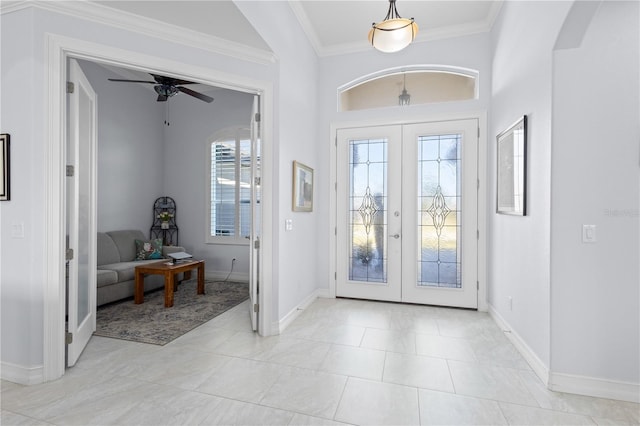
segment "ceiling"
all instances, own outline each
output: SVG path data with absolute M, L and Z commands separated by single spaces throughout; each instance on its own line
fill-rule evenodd
M 367 34 L 373 22 L 380 22 L 385 17 L 389 4 L 387 0 L 364 1 L 358 0 L 290 0 L 289 4 L 317 53 L 321 56 L 360 51 L 371 49 L 367 41 Z M 231 40 L 262 51 L 270 48 L 231 0 L 202 1 L 93 1 L 101 5 L 164 23 L 182 27 L 218 38 Z M 399 0 L 396 4 L 399 14 L 403 17 L 414 17 L 420 28 L 416 42 L 483 32 L 490 30 L 503 0 L 484 1 L 480 0 L 465 1 L 453 0 Z

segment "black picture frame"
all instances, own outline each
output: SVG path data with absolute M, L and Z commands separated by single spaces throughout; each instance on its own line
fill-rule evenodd
M 6 201 L 10 200 L 10 134 L 0 134 L 0 201 Z
M 511 126 L 497 136 L 497 180 L 496 213 L 503 214 L 525 216 L 527 212 L 527 190 L 527 146 L 528 142 L 527 131 L 527 116 L 525 114 Z

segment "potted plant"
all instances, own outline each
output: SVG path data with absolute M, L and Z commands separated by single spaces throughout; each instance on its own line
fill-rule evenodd
M 166 211 L 163 211 L 157 215 L 157 218 L 160 219 L 161 223 L 161 228 L 164 229 L 169 229 L 169 221 L 173 216 L 174 215 Z

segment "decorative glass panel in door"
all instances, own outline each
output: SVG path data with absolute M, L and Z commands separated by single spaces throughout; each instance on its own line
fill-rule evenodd
M 399 233 L 401 222 L 399 215 L 400 201 L 400 175 L 390 167 L 393 162 L 395 168 L 399 160 L 400 130 L 397 126 L 357 129 L 343 129 L 338 132 L 338 148 L 340 161 L 337 181 L 339 218 L 337 229 L 339 249 L 338 254 L 338 277 L 337 295 L 342 296 L 386 300 L 400 300 L 400 246 Z
M 408 302 L 473 308 L 477 307 L 477 159 L 478 140 L 476 119 L 416 124 L 403 126 L 403 230 L 403 269 L 402 300 Z

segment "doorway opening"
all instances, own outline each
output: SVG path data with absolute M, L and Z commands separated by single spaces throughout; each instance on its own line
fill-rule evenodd
M 228 88 L 260 96 L 269 106 L 272 95 L 271 83 L 227 74 L 171 61 L 167 59 L 137 54 L 81 41 L 49 35 L 48 40 L 47 73 L 48 93 L 47 113 L 50 132 L 47 147 L 47 175 L 49 183 L 46 189 L 48 221 L 45 227 L 47 246 L 45 294 L 44 364 L 43 375 L 46 381 L 56 379 L 64 374 L 65 366 L 65 251 L 66 227 L 64 170 L 67 162 L 65 145 L 67 137 L 66 127 L 67 123 L 66 98 L 65 92 L 69 59 L 79 59 L 146 72 L 162 74 L 223 88 Z M 270 275 L 271 253 L 264 251 L 256 253 L 257 265 L 266 265 L 255 269 L 261 284 L 258 332 L 264 335 L 270 334 L 270 305 L 271 283 Z M 269 143 L 272 130 L 271 111 L 265 108 L 255 117 L 261 117 L 262 163 L 261 168 L 265 173 L 270 171 L 271 147 Z M 268 181 L 263 181 L 261 186 L 262 206 L 264 210 L 260 217 L 262 221 L 270 221 L 271 185 Z M 270 227 L 261 227 L 267 231 L 261 236 L 263 241 L 271 241 Z
M 478 119 L 468 119 L 410 124 L 338 129 L 336 133 L 337 149 L 336 163 L 338 187 L 336 194 L 336 257 L 337 261 L 336 296 L 478 309 L 478 181 Z

